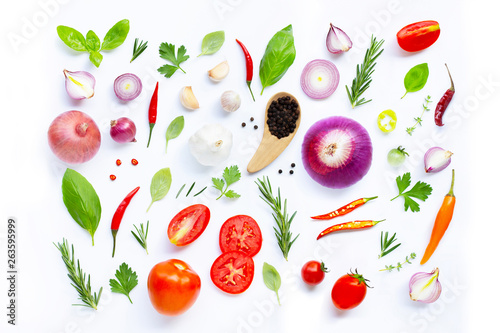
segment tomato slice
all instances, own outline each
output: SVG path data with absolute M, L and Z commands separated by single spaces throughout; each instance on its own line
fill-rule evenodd
M 240 294 L 249 288 L 254 276 L 254 263 L 252 258 L 239 251 L 230 251 L 222 254 L 216 259 L 211 268 L 210 275 L 212 282 L 220 289 L 225 292 L 232 294 Z
M 224 223 L 221 227 L 219 238 L 219 244 L 222 252 L 235 251 L 240 251 L 251 257 L 255 255 L 260 251 L 262 244 L 262 236 L 260 228 L 257 223 L 252 217 L 245 215 L 238 215 L 230 218 L 226 221 Z
M 210 218 L 210 211 L 207 206 L 200 204 L 195 204 L 184 209 L 174 216 L 168 227 L 168 237 L 173 244 L 177 246 L 184 246 L 193 242 L 202 234 L 209 222 Z

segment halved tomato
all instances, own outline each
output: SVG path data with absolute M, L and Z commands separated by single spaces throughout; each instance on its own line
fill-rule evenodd
M 256 221 L 252 217 L 245 215 L 237 215 L 228 219 L 221 227 L 219 238 L 219 244 L 222 252 L 234 251 L 235 250 L 240 251 L 251 257 L 255 255 L 260 251 L 262 244 L 262 236 L 261 231 Z
M 216 259 L 211 268 L 210 275 L 212 282 L 220 289 L 225 292 L 232 294 L 238 294 L 243 292 L 249 288 L 254 276 L 254 263 L 252 258 L 239 251 L 230 251 L 222 254 Z
M 174 216 L 168 227 L 168 237 L 173 244 L 177 246 L 183 246 L 191 243 L 197 239 L 202 234 L 209 222 L 210 218 L 210 211 L 207 206 L 200 204 L 195 204 L 184 209 Z

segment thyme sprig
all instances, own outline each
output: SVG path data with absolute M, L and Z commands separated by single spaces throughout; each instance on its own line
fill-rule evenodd
M 145 42 L 141 41 L 139 44 L 139 39 L 137 38 L 135 38 L 134 46 L 133 51 L 133 56 L 131 60 L 130 59 L 130 63 L 133 61 L 140 55 L 144 52 L 147 47 L 148 42 L 147 41 Z
M 149 219 L 147 222 L 146 229 L 144 229 L 144 227 L 143 223 L 140 223 L 140 230 L 135 224 L 133 225 L 137 232 L 131 231 L 131 232 L 140 245 L 145 249 L 147 254 L 148 254 L 147 243 L 147 239 L 149 227 Z
M 422 118 L 425 112 L 430 111 L 429 104 L 433 101 L 429 100 L 431 99 L 431 96 L 428 95 L 425 99 L 425 103 L 422 105 L 423 109 L 421 114 L 419 117 L 415 117 L 414 120 L 416 121 L 414 125 L 413 126 L 406 129 L 406 132 L 411 136 L 418 125 L 422 126 Z
M 397 271 L 400 271 L 402 268 L 404 264 L 409 263 L 407 264 L 412 264 L 411 261 L 412 260 L 416 258 L 416 254 L 415 253 L 411 253 L 410 256 L 407 256 L 405 261 L 401 263 L 399 261 L 396 266 L 390 265 L 386 265 L 385 268 L 380 270 L 381 271 L 387 271 L 391 272 L 395 269 L 397 269 Z
M 378 258 L 381 258 L 395 250 L 395 249 L 401 245 L 401 243 L 400 243 L 396 245 L 391 248 L 388 248 L 397 240 L 396 236 L 396 232 L 389 240 L 388 237 L 388 232 L 385 232 L 385 236 L 384 237 L 384 232 L 381 232 L 381 239 L 380 237 L 381 245 L 381 252 L 378 256 Z

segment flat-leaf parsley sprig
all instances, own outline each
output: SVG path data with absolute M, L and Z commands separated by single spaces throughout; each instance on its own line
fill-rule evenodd
M 177 57 L 175 51 L 175 45 L 168 43 L 161 43 L 159 50 L 160 57 L 172 63 L 173 65 L 166 64 L 159 68 L 158 67 L 158 72 L 164 75 L 169 79 L 179 68 L 182 72 L 187 73 L 179 65 L 189 59 L 189 55 L 185 55 L 187 51 L 184 45 L 180 46 L 177 50 Z
M 232 190 L 228 190 L 229 186 L 240 180 L 241 174 L 239 170 L 237 165 L 233 165 L 233 166 L 225 168 L 223 172 L 223 178 L 212 178 L 213 186 L 215 188 L 221 192 L 220 196 L 216 200 L 220 199 L 223 196 L 230 198 L 239 198 L 241 195 Z
M 397 176 L 396 181 L 399 192 L 398 196 L 394 197 L 391 201 L 401 196 L 404 197 L 404 206 L 406 212 L 410 208 L 412 212 L 416 212 L 420 211 L 420 207 L 418 203 L 412 199 L 412 197 L 425 201 L 432 192 L 432 187 L 428 184 L 424 182 L 418 181 L 409 191 L 403 192 L 410 186 L 411 180 L 411 176 L 409 171 L 402 176 Z
M 115 275 L 116 279 L 110 279 L 109 283 L 111 288 L 111 292 L 120 293 L 126 295 L 130 302 L 133 303 L 130 297 L 129 293 L 137 286 L 138 282 L 138 278 L 136 272 L 134 271 L 124 262 L 119 267 L 116 271 Z

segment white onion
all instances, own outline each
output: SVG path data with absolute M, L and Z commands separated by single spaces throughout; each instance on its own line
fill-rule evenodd
M 130 73 L 126 73 L 119 76 L 115 79 L 114 86 L 114 90 L 117 97 L 121 100 L 126 101 L 130 101 L 138 97 L 142 91 L 142 83 L 140 79 L 134 74 Z
M 338 86 L 340 77 L 337 67 L 329 61 L 320 59 L 316 59 L 309 62 L 303 69 L 300 82 L 304 93 L 310 97 L 316 99 L 321 99 L 331 96 Z

